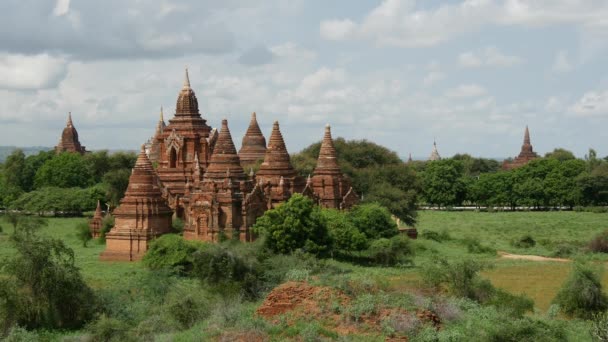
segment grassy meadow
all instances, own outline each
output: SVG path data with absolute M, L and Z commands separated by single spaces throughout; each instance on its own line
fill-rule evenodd
M 524 294 L 533 300 L 536 313 L 543 315 L 547 312 L 555 295 L 570 272 L 571 262 L 512 260 L 501 258 L 497 252 L 502 251 L 513 254 L 546 256 L 551 258 L 556 255 L 572 259 L 581 258 L 599 264 L 608 259 L 604 255 L 586 253 L 583 246 L 594 236 L 608 228 L 608 214 L 568 212 L 518 212 L 510 213 L 452 212 L 424 211 L 419 213 L 418 222 L 419 239 L 414 243 L 416 254 L 411 267 L 368 267 L 335 261 L 329 262 L 349 272 L 351 278 L 374 279 L 393 291 L 410 292 L 425 292 L 420 275 L 420 266 L 432 261 L 434 256 L 444 256 L 451 260 L 470 258 L 486 261 L 494 266 L 482 272 L 483 277 L 489 279 L 493 285 L 514 294 Z M 95 289 L 112 288 L 117 284 L 142 275 L 145 271 L 140 262 L 119 262 L 115 263 L 99 262 L 98 257 L 105 247 L 93 239 L 85 248 L 76 237 L 76 226 L 83 218 L 51 218 L 47 227 L 42 227 L 39 233 L 63 240 L 74 250 L 77 264 L 80 268 L 86 281 Z M 0 236 L 0 258 L 9 257 L 13 252 L 7 240 L 13 228 L 0 220 L 4 231 Z M 517 247 L 512 243 L 525 235 L 530 235 L 536 242 L 535 246 L 527 248 Z M 207 329 L 206 325 L 193 328 L 174 336 L 178 340 L 191 340 L 189 336 L 198 336 L 193 329 Z M 255 308 L 261 304 L 262 300 L 248 304 L 244 313 L 252 316 Z M 275 329 L 279 340 L 288 335 L 291 328 Z M 440 241 L 425 238 L 430 231 L 444 237 Z M 579 322 L 574 325 L 573 331 L 580 330 L 582 335 L 586 333 L 585 325 Z M 604 272 L 602 284 L 608 288 L 608 272 Z M 567 246 L 569 255 L 563 256 L 563 246 Z M 588 337 L 581 337 L 580 341 L 589 341 Z

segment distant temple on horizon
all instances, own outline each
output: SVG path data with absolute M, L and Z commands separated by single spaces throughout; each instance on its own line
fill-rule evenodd
M 220 130 L 210 128 L 199 112 L 197 97 L 191 87 L 187 68 L 184 83 L 178 96 L 174 117 L 165 125 L 162 108 L 154 136 L 143 146 L 130 179 L 126 194 L 115 211 L 116 225 L 106 236 L 107 246 L 101 257 L 104 260 L 136 260 L 142 257 L 150 239 L 170 231 L 172 215 L 184 221 L 183 237 L 187 239 L 216 242 L 225 239 L 237 239 L 243 241 L 253 241 L 256 235 L 250 230 L 259 216 L 298 193 L 310 198 L 316 203 L 326 208 L 347 209 L 357 203 L 358 199 L 347 177 L 340 170 L 329 124 L 325 129 L 316 168 L 308 178 L 300 176 L 292 165 L 278 122 L 274 121 L 271 135 L 267 145 L 254 112 L 240 149 L 237 153 L 226 119 L 222 120 Z M 253 173 L 253 167 L 262 160 L 257 173 Z
M 521 167 L 527 164 L 531 161 L 539 157 L 533 150 L 531 143 L 529 130 L 527 125 L 526 127 L 524 137 L 523 146 L 522 144 L 521 150 L 519 154 L 515 159 L 511 161 L 507 160 L 504 161 L 502 167 L 503 170 L 510 170 Z
M 72 122 L 71 111 L 68 116 L 66 127 L 64 128 L 58 144 L 55 148 L 55 152 L 58 154 L 64 152 L 70 152 L 83 154 L 87 153 L 85 147 L 80 144 L 77 131 Z
M 431 154 L 428 159 L 430 161 L 437 161 L 441 160 L 440 154 L 439 153 L 437 149 L 436 141 L 434 140 L 433 144 L 433 148 Z M 410 157 L 411 159 L 411 156 Z

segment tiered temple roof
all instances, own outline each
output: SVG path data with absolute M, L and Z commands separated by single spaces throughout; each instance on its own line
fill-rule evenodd
M 173 213 L 162 196 L 153 167 L 142 145 L 142 148 L 131 174 L 125 196 L 120 202 L 119 207 L 114 211 L 115 225 L 106 236 L 106 249 L 101 256 L 101 260 L 119 260 L 130 261 L 140 259 L 146 252 L 150 240 L 160 235 L 170 232 L 171 226 L 171 218 Z
M 264 180 L 272 178 L 277 180 L 281 177 L 290 178 L 297 176 L 297 172 L 293 167 L 282 135 L 280 130 L 278 121 L 274 121 L 273 127 L 264 159 L 257 174 L 257 178 L 263 178 Z
M 266 140 L 258 124 L 255 111 L 252 115 L 250 123 L 245 135 L 244 135 L 241 148 L 239 151 L 239 155 L 242 165 L 245 166 L 254 164 L 258 161 L 264 159 L 266 151 Z
M 205 173 L 205 178 L 218 180 L 225 179 L 228 175 L 241 179 L 247 178 L 241 166 L 239 156 L 237 153 L 226 119 L 222 119 L 222 126 L 212 154 L 210 160 L 208 167 Z
M 525 165 L 539 156 L 534 152 L 531 143 L 529 130 L 527 125 L 526 127 L 524 135 L 524 140 L 519 154 L 512 162 L 506 161 L 503 164 L 503 169 L 508 170 L 520 167 Z
M 56 153 L 71 152 L 83 154 L 86 152 L 85 147 L 80 144 L 77 131 L 72 122 L 71 111 L 68 115 L 68 118 L 66 126 L 63 130 L 62 135 L 57 146 L 55 148 Z

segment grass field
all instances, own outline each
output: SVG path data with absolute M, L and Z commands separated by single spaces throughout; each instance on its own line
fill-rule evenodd
M 420 238 L 415 242 L 416 254 L 413 267 L 399 268 L 366 267 L 337 262 L 341 267 L 350 271 L 353 277 L 381 279 L 393 288 L 406 291 L 421 290 L 420 266 L 431 261 L 433 256 L 444 256 L 451 260 L 462 258 L 473 258 L 491 263 L 494 267 L 481 273 L 496 286 L 514 294 L 524 294 L 533 299 L 538 312 L 546 312 L 570 271 L 571 263 L 544 261 L 508 260 L 502 259 L 491 250 L 508 252 L 514 254 L 528 254 L 544 256 L 553 256 L 556 246 L 563 244 L 582 246 L 599 233 L 608 228 L 608 214 L 565 212 L 525 212 L 503 213 L 449 212 L 425 211 L 419 213 L 418 229 L 421 236 L 425 231 L 446 232 L 450 239 L 441 242 Z M 61 239 L 75 251 L 76 261 L 88 283 L 95 288 L 112 287 L 116 284 L 144 273 L 140 262 L 129 263 L 125 262 L 112 263 L 100 262 L 98 257 L 105 247 L 93 239 L 86 248 L 75 236 L 75 226 L 84 219 L 68 218 L 54 218 L 49 220 L 49 226 L 41 228 L 41 234 Z M 0 258 L 7 257 L 13 253 L 9 245 L 8 237 L 13 228 L 0 220 L 5 232 L 0 234 Z M 591 254 L 581 248 L 570 257 L 586 259 L 601 265 L 608 259 L 605 255 Z M 529 248 L 515 248 L 510 242 L 527 234 L 531 235 L 536 242 L 536 246 Z M 491 247 L 489 252 L 471 252 L 463 241 L 474 237 L 483 247 Z M 608 287 L 608 272 L 604 272 L 602 284 Z

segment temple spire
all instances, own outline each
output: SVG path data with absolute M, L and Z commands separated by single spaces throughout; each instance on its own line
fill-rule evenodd
M 317 165 L 314 172 L 316 174 L 340 174 L 340 168 L 337 162 L 337 153 L 333 141 L 331 133 L 331 127 L 328 123 L 325 128 L 324 136 L 321 145 Z
M 183 88 L 186 89 L 192 88 L 191 87 L 189 77 L 188 70 L 187 66 L 185 69 L 185 76 Z
M 245 178 L 245 174 L 240 164 L 240 160 L 235 148 L 229 128 L 227 120 L 223 118 L 221 128 L 210 159 L 209 165 L 205 174 L 206 178 L 222 179 L 229 175 L 235 176 L 242 179 Z
M 437 146 L 435 138 L 433 144 L 433 149 L 431 154 L 429 158 L 429 161 L 434 161 L 441 160 L 441 158 L 438 151 Z
M 524 138 L 524 144 L 526 145 L 530 145 L 531 143 L 529 131 L 527 124 L 526 126 Z
M 69 112 L 68 115 L 67 125 L 68 127 L 72 127 L 73 125 L 71 114 L 71 112 Z
M 163 107 L 161 104 L 160 109 L 160 118 L 159 120 L 164 123 L 164 118 Z

